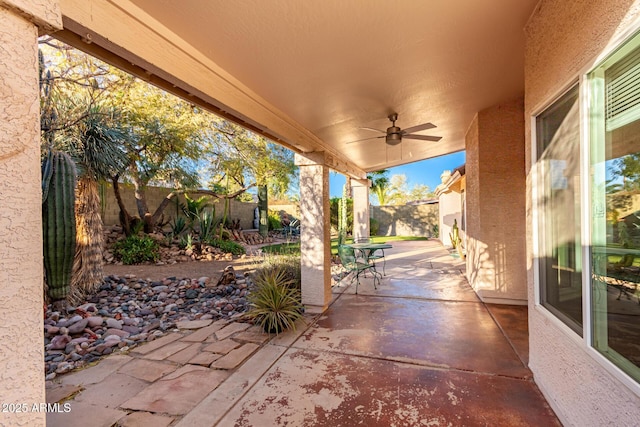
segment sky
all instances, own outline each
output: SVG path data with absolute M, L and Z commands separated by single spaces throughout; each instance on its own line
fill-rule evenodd
M 407 178 L 407 183 L 410 188 L 418 184 L 426 184 L 432 192 L 441 182 L 440 176 L 444 170 L 452 170 L 464 164 L 465 162 L 465 151 L 459 152 L 426 160 L 392 168 L 389 168 L 389 177 L 398 174 L 405 174 Z M 330 182 L 330 197 L 341 197 L 346 176 L 332 171 L 329 176 Z

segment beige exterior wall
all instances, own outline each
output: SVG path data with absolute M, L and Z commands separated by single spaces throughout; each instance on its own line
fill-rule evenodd
M 534 302 L 533 227 L 531 185 L 534 181 L 532 164 L 531 115 L 549 103 L 593 64 L 611 44 L 637 26 L 631 23 L 640 19 L 640 2 L 630 0 L 582 1 L 543 0 L 526 28 L 527 44 L 525 56 L 525 100 L 527 193 L 527 261 L 529 300 L 530 364 L 536 382 L 562 421 L 567 426 L 636 426 L 640 417 L 640 397 L 597 362 L 598 358 L 586 345 L 582 338 L 561 325 Z
M 523 104 L 522 99 L 481 110 L 470 126 L 466 139 L 467 215 L 466 231 L 467 241 L 467 278 L 480 298 L 486 302 L 527 304 L 525 242 L 525 180 L 523 135 L 524 131 Z
M 0 414 L 0 426 L 36 426 L 45 424 L 45 413 L 30 412 L 31 405 L 45 403 L 44 382 L 43 330 L 42 326 L 43 296 L 42 237 L 38 71 L 37 50 L 38 26 L 45 29 L 62 26 L 57 1 L 0 1 L 0 45 L 3 51 L 0 66 L 0 282 L 0 404 L 26 404 L 28 409 L 26 413 L 4 412 Z
M 466 247 L 465 238 L 465 231 L 466 225 L 463 219 L 463 205 L 462 192 L 466 190 L 466 178 L 463 176 L 455 183 L 441 193 L 438 199 L 439 213 L 439 239 L 445 246 L 450 247 L 452 246 L 450 234 L 455 220 L 458 226 L 459 235 L 463 242 L 463 246 Z

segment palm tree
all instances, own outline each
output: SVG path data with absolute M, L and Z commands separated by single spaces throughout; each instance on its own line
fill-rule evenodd
M 127 158 L 121 147 L 126 135 L 118 124 L 116 113 L 94 105 L 89 107 L 83 118 L 60 138 L 60 144 L 64 150 L 70 154 L 78 166 L 79 174 L 76 190 L 76 250 L 74 261 L 69 301 L 72 305 L 79 302 L 88 294 L 97 291 L 103 280 L 103 265 L 102 261 L 103 245 L 103 224 L 100 212 L 99 182 L 115 175 L 127 166 Z
M 386 205 L 390 200 L 390 196 L 389 192 L 390 186 L 390 181 L 388 177 L 388 170 L 382 170 L 378 171 L 372 172 L 367 175 L 367 178 L 372 181 L 371 189 L 371 193 L 377 197 L 379 205 L 382 206 Z

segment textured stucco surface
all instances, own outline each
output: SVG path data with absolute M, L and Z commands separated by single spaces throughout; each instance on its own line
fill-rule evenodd
M 564 424 L 568 426 L 600 426 L 604 425 L 627 426 L 637 425 L 640 418 L 640 398 L 628 388 L 610 374 L 590 355 L 580 338 L 556 326 L 543 311 L 535 307 L 534 300 L 531 194 L 531 184 L 535 179 L 531 174 L 531 122 L 526 119 L 526 166 L 528 173 L 527 183 L 528 273 L 530 340 L 530 364 L 535 380 Z M 632 22 L 640 17 L 640 2 L 629 0 L 612 0 L 595 2 L 586 0 L 568 2 L 560 0 L 543 0 L 526 29 L 527 41 L 525 60 L 525 117 L 530 117 L 541 107 L 550 103 L 556 95 L 579 77 L 579 72 L 592 65 L 596 59 L 613 40 L 628 31 Z
M 309 159 L 301 160 L 301 156 L 296 155 L 296 161 L 300 166 L 300 188 L 301 232 L 300 238 L 301 248 L 301 263 L 302 303 L 312 307 L 311 309 L 317 311 L 326 309 L 331 298 L 330 261 L 330 225 L 329 202 L 329 168 L 321 163 L 316 163 Z
M 0 7 L 9 10 L 14 14 L 22 16 L 28 21 L 36 25 L 42 31 L 54 31 L 62 28 L 62 19 L 58 0 L 0 0 Z
M 29 412 L 33 404 L 44 403 L 43 339 L 42 318 L 43 309 L 42 286 L 42 250 L 39 127 L 39 117 L 37 61 L 37 27 L 24 18 L 25 14 L 0 7 L 0 117 L 0 331 L 0 403 L 25 404 Z M 0 416 L 0 425 L 44 425 L 44 414 L 31 412 L 27 413 L 3 412 Z
M 370 180 L 358 180 L 352 179 L 351 184 L 353 203 L 353 236 L 369 237 L 370 231 L 369 192 Z
M 457 223 L 460 237 L 463 238 L 462 221 L 462 200 L 459 185 L 455 185 L 457 187 L 446 193 L 442 193 L 439 198 L 439 238 L 443 245 L 447 247 L 452 246 L 450 235 L 455 220 Z
M 467 155 L 466 160 L 467 189 L 466 193 L 468 210 L 467 217 L 467 275 L 470 283 L 480 298 L 487 302 L 523 303 L 527 300 L 525 245 L 525 179 L 523 134 L 524 130 L 523 103 L 521 99 L 480 110 L 469 129 L 466 144 Z

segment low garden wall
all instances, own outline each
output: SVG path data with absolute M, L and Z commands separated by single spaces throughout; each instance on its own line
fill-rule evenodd
M 102 213 L 103 221 L 105 225 L 114 225 L 119 224 L 119 209 L 111 184 L 106 184 L 101 187 Z M 240 219 L 240 224 L 243 229 L 254 229 L 253 223 L 254 213 L 257 203 L 251 203 L 239 202 L 235 200 L 230 200 L 229 211 L 228 217 L 233 220 Z M 149 187 L 146 191 L 147 203 L 152 214 L 165 197 L 170 193 L 170 189 L 159 187 Z M 134 193 L 134 189 L 132 185 L 120 184 L 120 189 L 123 201 L 129 213 L 133 216 L 137 216 L 138 214 Z M 164 215 L 165 221 L 175 218 L 181 212 L 177 203 L 185 203 L 184 195 L 179 195 L 164 209 Z M 224 200 L 218 200 L 211 198 L 215 208 L 216 217 L 222 216 L 224 211 Z M 192 198 L 200 197 L 201 195 L 196 193 L 188 195 Z
M 435 237 L 434 232 L 439 222 L 438 211 L 438 204 L 428 204 L 424 205 L 381 206 L 370 206 L 370 216 L 378 222 L 378 231 L 377 235 L 388 236 L 410 236 Z
M 434 237 L 434 226 L 438 226 L 438 205 L 433 203 L 428 205 L 376 206 L 370 206 L 370 214 L 378 223 L 378 235 L 389 236 L 399 235 L 410 236 Z M 104 225 L 114 225 L 119 224 L 119 209 L 112 188 L 110 184 L 105 184 L 101 187 L 102 215 Z M 230 200 L 229 219 L 239 219 L 242 229 L 253 229 L 254 212 L 258 203 L 249 203 Z M 146 191 L 147 202 L 152 213 L 169 193 L 170 189 L 159 187 L 149 187 Z M 133 185 L 121 184 L 120 187 L 123 200 L 127 209 L 131 215 L 138 215 L 134 193 Z M 171 220 L 181 213 L 177 203 L 184 203 L 184 195 L 179 195 L 167 207 L 164 212 L 165 220 Z M 269 205 L 269 210 L 284 211 L 295 217 L 301 216 L 297 204 L 275 205 Z M 224 201 L 213 199 L 217 217 L 222 216 L 224 208 Z M 190 194 L 193 199 L 200 196 L 197 194 Z

